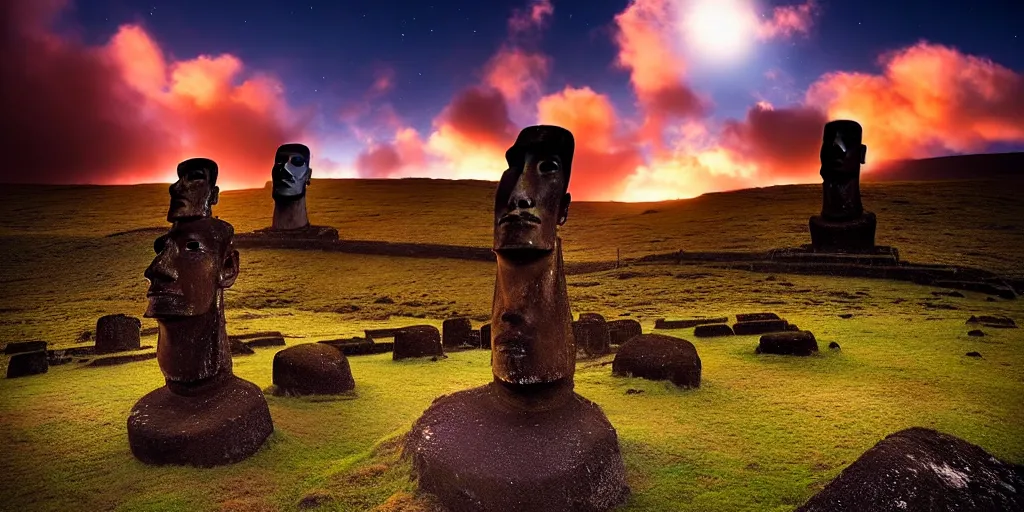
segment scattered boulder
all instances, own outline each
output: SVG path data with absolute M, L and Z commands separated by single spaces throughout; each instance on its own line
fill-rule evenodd
M 469 336 L 467 345 L 471 346 L 469 347 L 479 348 L 481 340 L 480 335 L 480 330 L 471 330 Z
M 47 352 L 40 350 L 35 351 L 16 353 L 10 358 L 6 374 L 7 378 L 15 378 L 46 373 L 48 370 L 48 363 Z
M 365 338 L 355 337 L 347 339 L 337 339 L 323 340 L 316 342 L 332 346 L 342 352 L 345 356 L 368 355 L 384 353 L 392 351 L 394 343 L 390 342 L 377 343 Z
M 809 331 L 790 331 L 765 334 L 761 337 L 755 353 L 762 354 L 794 355 L 801 356 L 808 356 L 818 352 L 818 346 L 814 335 Z
M 395 302 L 392 298 L 385 296 L 377 298 L 372 302 L 375 304 L 394 304 Z
M 640 394 L 644 393 L 644 390 L 642 390 L 630 388 L 626 390 L 625 394 L 627 395 L 631 395 Z
M 842 313 L 844 314 L 839 314 L 838 317 L 842 319 L 849 319 L 853 317 L 854 315 L 851 313 Z
M 751 322 L 755 321 L 778 320 L 782 320 L 776 313 L 770 312 L 761 312 L 759 313 L 755 313 L 737 314 L 736 316 L 737 322 Z
M 472 325 L 470 319 L 465 317 L 458 317 L 444 320 L 442 327 L 442 343 L 445 349 L 452 349 L 469 344 L 469 337 L 472 330 Z
M 638 377 L 650 380 L 668 380 L 680 387 L 699 387 L 701 379 L 701 361 L 693 344 L 684 339 L 658 334 L 642 334 L 632 338 L 619 348 L 612 364 L 612 373 L 617 376 Z
M 965 322 L 968 324 L 974 324 L 979 323 L 986 327 L 1001 328 L 1016 328 L 1018 327 L 1013 319 L 1002 316 L 993 316 L 987 315 L 973 316 L 973 315 Z
M 366 329 L 364 332 L 367 339 L 375 340 L 385 338 L 394 338 L 396 333 L 403 328 L 385 328 L 383 329 Z
M 233 338 L 229 338 L 230 349 L 233 356 L 240 355 L 250 355 L 255 354 L 255 351 L 243 342 L 237 339 Z
M 152 352 L 125 354 L 95 358 L 88 362 L 87 366 L 92 367 L 99 367 L 112 366 L 141 361 L 149 360 L 157 358 L 157 351 Z
M 609 333 L 609 342 L 613 345 L 621 345 L 633 337 L 642 334 L 642 329 L 641 325 L 637 320 L 631 319 L 620 319 L 607 322 Z
M 399 360 L 407 358 L 434 356 L 444 356 L 440 333 L 436 327 L 428 325 L 417 325 L 402 328 L 395 331 L 394 338 L 393 360 Z
M 964 354 L 968 357 L 980 358 L 983 356 L 978 352 L 974 351 Z
M 840 345 L 836 342 L 834 341 L 829 343 L 828 348 L 834 350 L 841 350 L 841 349 Z
M 777 332 L 787 331 L 788 323 L 784 320 L 778 319 L 776 320 L 768 320 L 740 321 L 733 325 L 733 330 L 736 335 L 756 335 Z
M 985 332 L 979 329 L 976 329 L 968 331 L 967 335 L 973 337 L 981 337 L 985 336 Z
M 328 344 L 320 343 L 305 343 L 286 348 L 276 353 L 273 360 L 272 377 L 275 395 L 329 395 L 340 394 L 354 389 L 355 384 L 347 358 L 340 350 Z
M 122 314 L 104 316 L 98 319 L 96 327 L 96 340 L 95 345 L 97 354 L 102 354 L 138 350 L 141 345 L 141 321 L 137 318 Z
M 602 322 L 607 322 L 604 316 L 600 314 L 596 313 L 582 313 L 578 316 L 580 321 L 588 320 L 592 320 Z
M 788 323 L 787 321 L 786 326 L 786 331 L 799 331 L 801 330 L 796 324 Z
M 712 324 L 696 326 L 694 329 L 694 336 L 699 337 L 712 337 L 729 336 L 734 335 L 732 328 L 727 324 L 723 323 L 721 324 Z
M 144 337 L 147 336 L 158 335 L 159 333 L 159 328 L 158 326 L 156 327 L 152 327 L 140 330 L 140 336 Z
M 92 341 L 93 335 L 93 331 L 86 330 L 81 333 L 76 340 L 76 342 L 81 343 Z
M 12 342 L 7 344 L 4 350 L 4 354 L 14 354 L 28 352 L 43 351 L 47 350 L 47 342 L 40 340 Z
M 610 353 L 610 335 L 608 326 L 606 322 L 595 320 L 581 320 L 575 323 L 574 334 L 577 349 L 582 350 L 585 355 L 591 357 L 601 356 Z
M 979 447 L 958 438 L 929 429 L 915 427 L 889 435 L 862 455 L 795 512 L 846 512 L 879 511 L 921 512 L 954 510 L 965 512 L 1024 510 L 1024 472 L 1021 468 L 999 460 Z
M 480 348 L 488 350 L 492 349 L 491 348 L 491 325 L 488 323 L 481 326 L 480 331 Z
M 717 317 L 715 318 L 703 318 L 676 320 L 668 320 L 663 318 L 655 320 L 655 329 L 679 329 L 695 327 L 699 325 L 723 323 L 728 321 L 728 317 Z
M 229 340 L 233 343 L 237 341 L 251 349 L 256 348 L 282 346 L 286 346 L 286 342 L 282 333 L 275 331 L 263 331 L 259 332 L 230 335 Z

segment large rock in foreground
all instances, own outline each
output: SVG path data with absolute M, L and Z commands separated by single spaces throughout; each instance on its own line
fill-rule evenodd
M 890 435 L 866 452 L 795 512 L 928 512 L 949 511 L 968 512 L 1024 510 L 1024 467 L 1011 465 L 996 459 L 979 447 L 958 438 L 929 429 L 915 427 Z
M 470 334 L 472 330 L 470 318 L 460 317 L 445 319 L 442 324 L 442 343 L 445 349 L 453 349 L 470 344 Z
M 27 352 L 42 351 L 47 350 L 47 342 L 40 340 L 33 340 L 31 341 L 10 342 L 5 346 L 4 353 L 9 355 L 14 354 Z
M 328 344 L 318 343 L 307 343 L 293 346 L 277 352 L 273 360 L 272 375 L 275 395 L 328 395 L 341 394 L 354 389 L 355 385 L 348 360 L 341 350 Z
M 46 351 L 38 351 L 17 353 L 10 358 L 6 374 L 7 378 L 14 378 L 40 374 L 47 372 L 49 367 L 47 355 Z
M 620 347 L 615 356 L 612 366 L 612 375 L 640 377 L 651 380 L 668 380 L 681 387 L 700 387 L 702 367 L 701 361 L 693 344 L 686 340 L 659 334 L 642 334 L 632 338 Z
M 95 348 L 97 354 L 103 354 L 135 350 L 139 350 L 141 346 L 141 321 L 137 318 L 121 314 L 103 316 L 97 320 Z
M 442 356 L 443 352 L 441 336 L 439 331 L 436 327 L 428 325 L 418 325 L 402 328 L 394 332 L 393 361 L 408 358 L 435 356 Z
M 440 397 L 419 418 L 406 438 L 403 455 L 411 458 L 420 490 L 433 494 L 450 512 L 519 512 L 552 511 L 596 512 L 610 510 L 624 502 L 630 491 L 625 481 L 625 471 L 615 430 L 597 405 L 577 394 L 563 406 L 547 410 L 527 412 L 509 405 L 496 388 L 499 384 L 491 384 Z

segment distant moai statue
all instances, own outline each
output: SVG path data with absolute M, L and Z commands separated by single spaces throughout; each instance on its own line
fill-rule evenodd
M 869 251 L 875 247 L 876 217 L 874 213 L 865 211 L 862 205 L 859 185 L 860 167 L 866 160 L 866 146 L 862 144 L 862 126 L 853 120 L 834 120 L 825 125 L 822 145 L 820 151 L 820 174 L 823 179 L 823 199 L 821 215 L 810 217 L 809 224 L 813 250 L 825 252 L 856 252 Z
M 154 242 L 155 258 L 144 273 L 149 282 L 146 318 L 155 318 L 159 326 L 157 358 L 166 385 L 145 395 L 132 408 L 127 421 L 128 440 L 133 456 L 148 464 L 179 464 L 206 467 L 237 462 L 255 453 L 274 429 L 266 400 L 259 387 L 233 375 L 230 343 L 226 331 L 223 291 L 235 282 L 239 269 L 239 255 L 232 245 L 233 227 L 222 220 L 211 218 L 211 207 L 216 201 L 216 164 L 206 159 L 191 159 L 179 165 L 179 180 L 170 188 L 171 204 L 167 219 L 174 222 L 170 230 Z
M 535 126 L 524 129 L 506 155 L 508 168 L 501 177 L 495 199 L 493 249 L 498 259 L 490 329 L 493 383 L 438 398 L 423 414 L 407 437 L 403 453 L 411 458 L 420 489 L 436 496 L 447 509 L 486 511 L 605 511 L 622 503 L 629 493 L 616 433 L 599 406 L 573 392 L 576 349 L 557 227 L 566 222 L 570 200 L 567 192 L 574 148 L 572 133 L 558 126 Z
M 264 238 L 280 238 L 310 240 L 338 240 L 337 230 L 331 227 L 311 225 L 308 217 L 306 195 L 312 177 L 311 154 L 308 146 L 298 143 L 288 143 L 279 146 L 275 154 L 274 161 L 271 171 L 272 185 L 272 196 L 275 204 L 271 226 L 254 232 Z M 247 241 L 248 236 L 243 235 L 243 240 Z

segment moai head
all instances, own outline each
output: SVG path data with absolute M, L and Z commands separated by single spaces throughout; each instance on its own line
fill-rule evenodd
M 144 316 L 148 318 L 156 318 L 161 325 L 161 332 L 158 344 L 158 362 L 168 381 L 194 382 L 213 376 L 226 367 L 230 367 L 230 354 L 225 362 L 226 340 L 220 340 L 220 331 L 224 329 L 223 290 L 235 284 L 239 269 L 239 253 L 232 246 L 233 226 L 213 217 L 175 223 L 169 231 L 154 242 L 156 256 L 143 275 L 151 282 L 147 294 L 149 304 Z
M 273 190 L 272 194 L 274 199 L 293 200 L 303 197 L 310 182 L 312 170 L 310 166 L 310 151 L 308 147 L 302 144 L 293 143 L 281 145 L 277 150 L 272 171 Z
M 858 173 L 861 165 L 865 163 L 867 147 L 862 144 L 862 128 L 860 124 L 851 120 L 836 120 L 827 123 L 824 128 L 823 140 L 820 152 L 820 159 L 823 177 L 831 172 L 839 172 L 843 174 Z
M 180 162 L 177 167 L 178 180 L 169 186 L 169 190 L 171 198 L 167 219 L 171 223 L 178 221 L 211 216 L 212 206 L 218 203 L 219 189 L 216 185 L 218 173 L 218 166 L 214 161 L 206 158 L 193 158 Z
M 570 131 L 560 127 L 540 125 L 528 127 L 522 130 L 514 144 L 506 153 L 508 168 L 502 175 L 495 198 L 494 239 L 493 249 L 497 252 L 522 251 L 552 251 L 555 247 L 558 226 L 566 223 L 571 196 L 567 192 L 574 149 L 574 139 Z
M 545 384 L 572 378 L 575 367 L 575 345 L 572 337 L 571 318 L 562 266 L 560 241 L 557 236 L 557 228 L 566 222 L 570 198 L 567 192 L 573 152 L 573 137 L 569 131 L 557 126 L 535 126 L 524 129 L 506 155 L 510 167 L 503 174 L 496 193 L 494 220 L 494 250 L 499 261 L 492 312 L 492 372 L 499 381 L 514 385 Z

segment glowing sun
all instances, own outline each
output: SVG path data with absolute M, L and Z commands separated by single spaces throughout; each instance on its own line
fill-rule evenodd
M 757 20 L 752 6 L 748 0 L 692 0 L 686 2 L 680 13 L 682 25 L 692 52 L 707 58 L 718 60 L 734 60 L 745 56 L 756 38 Z

